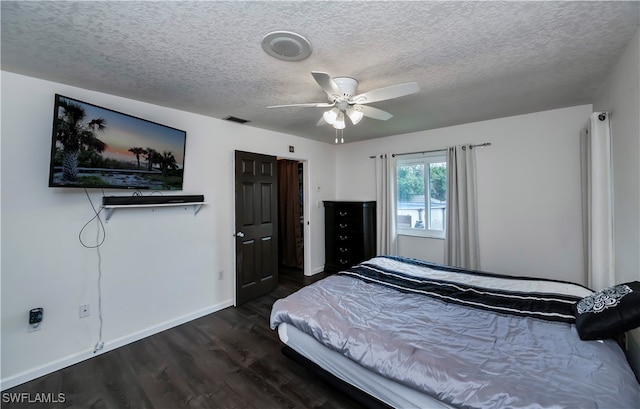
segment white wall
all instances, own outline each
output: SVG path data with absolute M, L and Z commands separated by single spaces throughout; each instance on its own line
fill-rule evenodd
M 591 104 L 474 123 L 348 144 L 337 149 L 337 199 L 375 199 L 374 162 L 369 156 L 386 152 L 399 153 L 443 148 L 457 144 L 490 142 L 492 146 L 477 150 L 478 205 L 481 266 L 483 270 L 506 274 L 553 278 L 586 283 L 583 265 L 582 245 L 579 134 L 592 109 Z M 444 247 L 443 240 L 411 237 L 399 237 L 399 251 L 401 255 L 443 262 Z
M 612 146 L 614 189 L 614 242 L 616 283 L 622 283 L 632 281 L 640 281 L 640 116 L 640 31 L 638 31 L 614 70 L 610 73 L 594 103 L 594 111 L 611 111 Z M 629 333 L 629 355 L 635 367 L 636 373 L 640 380 L 640 328 Z
M 195 217 L 191 209 L 175 208 L 117 210 L 105 226 L 107 238 L 100 250 L 102 261 L 103 310 L 105 351 L 232 304 L 234 292 L 234 263 L 233 154 L 236 149 L 307 160 L 310 186 L 310 203 L 333 198 L 335 190 L 335 146 L 242 125 L 1 71 L 2 94 L 1 151 L 2 184 L 1 337 L 1 373 L 3 389 L 90 357 L 98 338 L 97 251 L 83 248 L 78 239 L 79 230 L 94 215 L 83 190 L 47 188 L 54 95 L 58 93 L 184 130 L 187 134 L 184 194 L 204 194 L 208 203 Z M 308 216 L 311 226 L 311 270 L 322 271 L 324 262 L 324 209 L 310 206 Z M 40 332 L 27 333 L 27 312 L 34 307 L 44 307 L 44 320 Z M 78 316 L 79 305 L 91 303 L 91 317 L 80 320 Z M 96 225 L 92 222 L 84 236 L 86 242 L 95 243 Z M 102 191 L 94 190 L 89 193 L 95 204 L 101 204 Z M 288 153 L 288 145 L 295 145 L 296 154 Z M 106 191 L 108 195 L 129 193 L 121 191 Z M 224 280 L 217 280 L 219 270 L 224 272 Z
M 640 200 L 640 54 L 639 31 L 615 68 L 604 83 L 600 93 L 594 103 L 594 111 L 611 111 L 612 149 L 614 183 L 615 247 L 615 263 L 617 282 L 640 280 Z

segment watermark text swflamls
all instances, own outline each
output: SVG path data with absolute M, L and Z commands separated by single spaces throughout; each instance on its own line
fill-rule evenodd
M 2 403 L 27 403 L 31 404 L 38 403 L 66 403 L 66 398 L 65 393 L 33 393 L 21 392 L 23 393 L 15 392 L 3 392 L 2 395 Z

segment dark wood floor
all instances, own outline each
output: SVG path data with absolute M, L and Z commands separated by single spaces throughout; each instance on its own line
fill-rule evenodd
M 257 408 L 361 408 L 363 407 L 281 354 L 281 345 L 276 332 L 269 329 L 269 316 L 273 302 L 320 278 L 304 278 L 301 274 L 282 272 L 277 290 L 237 308 L 231 307 L 179 326 L 3 392 L 2 408 Z M 28 393 L 32 401 L 43 394 L 64 394 L 64 402 L 50 404 L 6 403 L 6 393 Z

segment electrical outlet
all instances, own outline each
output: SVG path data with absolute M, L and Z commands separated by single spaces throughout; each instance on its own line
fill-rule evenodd
M 84 318 L 90 316 L 90 304 L 84 304 L 79 306 L 79 316 L 80 318 Z
M 29 317 L 28 321 L 29 323 L 28 332 L 33 332 L 41 330 L 41 323 L 43 319 L 43 308 L 40 307 L 29 310 Z
M 218 274 L 218 280 L 223 280 L 224 276 L 224 274 L 223 270 L 220 270 Z

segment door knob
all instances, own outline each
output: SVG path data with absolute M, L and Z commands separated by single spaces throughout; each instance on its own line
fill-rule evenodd
M 245 236 L 243 232 L 239 231 L 236 235 L 237 237 L 242 238 Z

